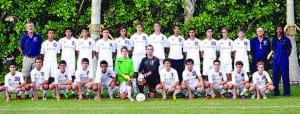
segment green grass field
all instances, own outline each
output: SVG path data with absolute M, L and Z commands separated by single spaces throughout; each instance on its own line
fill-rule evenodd
M 200 98 L 196 98 L 193 100 L 189 100 L 186 98 L 177 98 L 177 100 L 172 100 L 171 96 L 167 101 L 163 101 L 159 98 L 147 100 L 143 102 L 131 102 L 128 100 L 121 100 L 117 98 L 111 100 L 108 98 L 103 98 L 101 102 L 97 102 L 95 99 L 79 101 L 74 99 L 63 99 L 59 102 L 52 98 L 49 98 L 45 101 L 41 100 L 37 101 L 26 100 L 22 99 L 21 101 L 15 100 L 15 97 L 13 95 L 11 102 L 6 103 L 2 94 L 0 97 L 0 114 L 32 113 L 45 114 L 61 114 L 70 113 L 74 114 L 81 113 L 99 113 L 128 114 L 126 113 L 135 114 L 153 114 L 160 113 L 167 114 L 165 113 L 178 114 L 184 113 L 191 114 L 206 113 L 241 114 L 247 113 L 248 114 L 265 114 L 276 113 L 294 114 L 299 113 L 300 109 L 300 87 L 296 86 L 292 86 L 292 94 L 290 97 L 286 97 L 280 96 L 276 97 L 269 95 L 267 100 L 254 100 L 250 99 L 242 100 L 240 99 L 236 100 L 222 99 L 218 98 L 213 100 L 207 100 L 202 97 Z

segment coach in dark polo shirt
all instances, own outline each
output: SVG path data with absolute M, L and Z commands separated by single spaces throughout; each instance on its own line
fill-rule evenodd
M 19 50 L 22 55 L 23 55 L 22 66 L 22 72 L 25 79 L 25 83 L 28 83 L 30 78 L 29 78 L 31 70 L 34 68 L 35 58 L 40 54 L 40 50 L 42 41 L 41 35 L 34 33 L 34 23 L 31 21 L 29 21 L 26 25 L 27 29 L 27 33 L 23 34 L 20 40 Z

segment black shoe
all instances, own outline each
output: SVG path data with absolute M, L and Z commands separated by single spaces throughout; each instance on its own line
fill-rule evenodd
M 25 99 L 29 99 L 29 95 L 25 95 Z
M 280 96 L 280 94 L 274 93 L 273 96 Z
M 290 94 L 286 94 L 283 96 L 287 97 L 290 97 Z

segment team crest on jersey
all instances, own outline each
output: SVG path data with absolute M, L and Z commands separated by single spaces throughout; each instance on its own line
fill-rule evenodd
M 8 82 L 11 82 L 13 80 L 9 79 L 8 78 Z
M 87 71 L 87 75 L 89 75 L 89 71 Z
M 44 76 L 44 72 L 39 73 L 42 75 L 40 76 Z
M 91 46 L 91 41 L 89 41 L 89 46 Z
M 242 73 L 241 76 L 244 77 L 244 73 Z
M 164 37 L 162 36 L 161 40 L 164 40 Z
M 37 41 L 37 37 L 35 37 L 33 39 L 35 43 Z
M 194 70 L 192 73 L 192 76 L 196 76 L 196 72 Z
M 268 45 L 268 42 L 265 40 L 263 41 L 264 45 Z
M 65 78 L 67 78 L 67 75 L 65 73 Z
M 143 36 L 143 40 L 146 40 L 146 36 Z
M 244 44 L 246 46 L 249 44 L 245 41 Z
M 198 46 L 199 45 L 197 41 L 193 44 L 196 46 Z
M 53 47 L 57 47 L 57 44 L 55 43 L 53 43 Z
M 108 44 L 110 45 L 110 47 L 114 46 L 111 44 L 113 43 Z
M 75 43 L 76 42 L 72 41 L 72 45 L 75 45 Z
M 266 76 L 264 74 L 262 77 L 263 80 L 266 80 Z
M 219 72 L 219 76 L 222 76 L 222 72 Z
M 174 73 L 172 71 L 171 75 L 172 79 L 174 77 Z
M 229 46 L 231 46 L 231 42 L 229 42 Z
M 182 38 L 177 39 L 180 41 L 178 42 L 182 42 Z
M 129 41 L 127 40 L 125 40 L 125 44 L 129 44 Z
M 20 77 L 15 77 L 15 81 L 20 81 Z
M 216 44 L 217 43 L 213 41 L 212 40 L 211 45 L 215 46 Z

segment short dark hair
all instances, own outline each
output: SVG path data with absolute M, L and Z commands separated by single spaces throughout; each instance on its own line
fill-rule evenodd
M 89 63 L 89 59 L 87 58 L 83 58 L 81 61 L 81 63 L 85 62 Z
M 49 29 L 48 28 L 47 33 L 50 31 L 56 32 L 53 30 L 55 29 Z
M 163 64 L 166 62 L 170 62 L 171 64 L 171 60 L 167 58 L 163 60 Z
M 89 29 L 85 27 L 84 27 L 80 30 L 84 30 L 89 31 Z
M 62 64 L 67 65 L 66 61 L 65 60 L 61 60 L 60 62 L 59 60 L 59 64 Z
M 212 30 L 213 32 L 213 28 L 212 27 L 208 27 L 207 29 L 206 27 L 206 33 L 208 30 Z
M 65 31 L 70 30 L 72 33 L 73 31 L 71 27 L 66 27 L 68 28 L 65 28 L 64 32 L 67 32 Z
M 217 59 L 213 61 L 213 64 L 218 63 L 220 64 L 220 60 Z
M 244 34 L 245 30 L 242 28 L 237 31 L 239 32 L 243 32 Z
M 108 27 L 104 27 L 102 31 L 102 32 L 106 30 L 109 31 L 109 28 Z
M 185 62 L 185 64 L 190 63 L 194 64 L 194 63 L 193 59 L 187 59 Z
M 142 22 L 138 21 L 140 22 L 137 22 L 136 26 L 139 25 L 143 26 Z
M 16 66 L 16 62 L 12 61 L 14 62 L 10 62 L 9 65 L 10 67 L 11 65 Z
M 128 48 L 126 46 L 122 46 L 124 47 L 121 47 L 121 52 L 124 48 L 125 49 L 128 51 Z
M 175 25 L 171 28 L 174 29 L 177 27 L 180 28 L 179 25 Z
M 187 30 L 190 31 L 192 30 L 195 31 L 195 28 L 191 27 Z
M 103 60 L 101 61 L 100 62 L 100 66 L 103 64 L 108 65 L 108 62 L 104 60 Z
M 235 65 L 239 65 L 243 66 L 243 62 L 241 61 L 236 61 Z
M 40 56 L 39 56 L 35 58 L 35 63 L 38 59 L 39 60 L 43 61 L 43 58 Z

